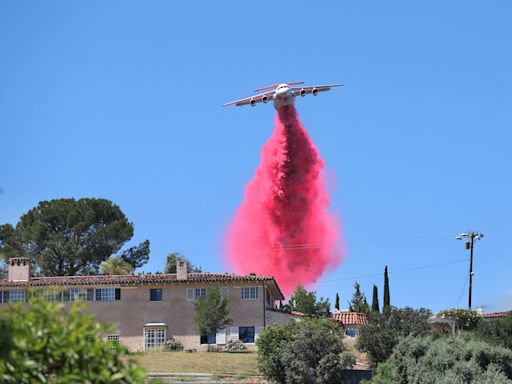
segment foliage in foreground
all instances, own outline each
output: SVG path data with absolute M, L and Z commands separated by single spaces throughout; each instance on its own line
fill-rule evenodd
M 408 307 L 399 309 L 399 308 L 392 307 L 379 316 L 374 316 L 369 325 L 362 328 L 356 346 L 361 352 L 366 352 L 371 364 L 375 367 L 379 363 L 385 361 L 393 352 L 394 347 L 398 344 L 401 338 L 410 335 L 424 335 L 427 331 L 428 319 L 431 315 L 430 310 L 423 308 L 416 310 Z
M 101 335 L 109 331 L 108 327 L 98 322 L 91 316 L 83 314 L 83 305 L 72 305 L 69 309 L 65 309 L 62 304 L 32 301 L 27 304 L 10 305 L 8 310 L 0 311 L 0 326 L 2 342 L 0 361 L 0 378 L 2 383 L 47 383 L 51 384 L 86 383 L 106 383 L 115 384 L 144 382 L 144 372 L 135 367 L 131 361 L 126 361 L 121 357 L 127 352 L 125 348 L 102 339 Z
M 391 358 L 379 365 L 375 376 L 371 382 L 373 384 L 405 384 L 409 383 L 428 384 L 512 384 L 512 351 L 477 340 L 457 337 L 440 337 L 431 335 L 423 337 L 416 337 L 410 336 L 402 340 L 397 346 Z
M 266 328 L 260 335 L 257 341 L 258 351 L 258 362 L 260 370 L 270 382 L 288 384 L 333 384 L 342 382 L 343 370 L 351 366 L 355 363 L 354 357 L 346 352 L 342 343 L 343 335 L 340 328 L 327 319 L 304 319 L 298 322 L 291 322 L 286 325 L 273 325 Z

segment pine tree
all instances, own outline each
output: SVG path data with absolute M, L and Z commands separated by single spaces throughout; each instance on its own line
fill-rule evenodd
M 335 308 L 336 310 L 340 310 L 340 301 L 338 293 L 336 293 Z
M 372 313 L 380 313 L 379 303 L 378 298 L 378 289 L 376 285 L 373 285 L 373 290 L 372 305 L 371 307 Z
M 390 298 L 389 285 L 388 272 L 388 268 L 389 267 L 385 266 L 384 277 L 384 288 L 383 307 L 383 312 L 388 312 L 390 308 Z
M 364 303 L 366 299 L 364 293 L 362 293 L 360 288 L 360 284 L 356 281 L 354 284 L 354 289 L 355 291 L 353 295 L 352 299 L 349 303 L 349 311 L 354 312 L 358 312 L 365 313 L 365 307 Z

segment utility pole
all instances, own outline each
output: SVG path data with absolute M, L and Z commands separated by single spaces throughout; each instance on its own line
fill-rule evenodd
M 484 237 L 484 233 L 469 231 L 466 233 L 462 233 L 454 238 L 457 240 L 461 240 L 466 238 L 465 248 L 470 250 L 470 258 L 469 281 L 469 288 L 468 307 L 470 311 L 472 307 L 472 282 L 474 273 L 473 272 L 473 254 L 475 241 L 480 239 Z

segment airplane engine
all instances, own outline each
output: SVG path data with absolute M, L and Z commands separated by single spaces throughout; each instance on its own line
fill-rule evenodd
M 317 88 L 314 88 L 312 89 L 312 93 L 315 97 L 318 93 L 318 89 Z
M 255 105 L 256 107 L 256 100 L 255 99 L 251 99 L 250 101 L 250 105 L 254 107 Z
M 306 90 L 305 89 L 302 89 L 300 90 L 300 94 L 303 98 L 306 94 Z
M 263 96 L 262 98 L 262 102 L 265 103 L 266 103 L 270 100 L 269 99 L 267 96 Z

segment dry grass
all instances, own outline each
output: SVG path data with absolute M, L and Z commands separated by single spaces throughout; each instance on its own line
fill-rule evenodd
M 238 353 L 178 352 L 151 352 L 142 354 L 129 356 L 134 360 L 143 368 L 148 372 L 194 373 L 226 374 L 245 375 L 258 375 L 257 362 L 257 353 L 253 352 Z

